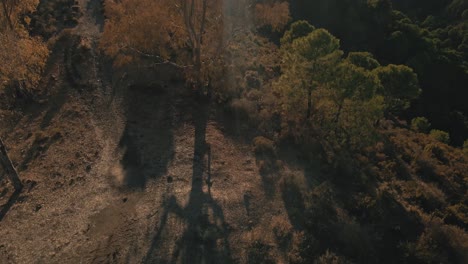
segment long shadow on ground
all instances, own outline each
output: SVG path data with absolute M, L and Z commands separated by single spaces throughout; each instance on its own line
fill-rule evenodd
M 174 106 L 173 107 L 171 92 L 159 87 L 131 87 L 126 97 L 128 103 L 127 116 L 127 123 L 122 137 L 120 143 L 120 147 L 126 151 L 121 162 L 125 175 L 124 180 L 127 186 L 134 188 L 144 188 L 149 178 L 158 178 L 166 173 L 168 164 L 173 157 L 173 146 Z
M 210 169 L 205 164 L 205 155 L 209 155 L 209 148 L 206 142 L 206 128 L 210 109 L 209 105 L 202 103 L 192 111 L 195 128 L 195 140 L 192 173 L 192 185 L 188 203 L 184 206 L 178 205 L 176 197 L 171 196 L 165 201 L 162 215 L 156 230 L 150 247 L 145 258 L 144 263 L 233 263 L 228 238 L 229 231 L 221 206 L 216 203 L 211 196 L 210 192 L 205 193 L 203 190 L 203 174 Z M 163 238 L 165 229 L 170 228 L 166 226 L 168 218 L 171 213 L 176 215 L 184 221 L 186 228 L 175 243 L 174 250 L 171 254 L 162 251 L 162 243 L 166 243 Z
M 17 190 L 13 192 L 13 193 L 10 197 L 5 205 L 1 208 L 0 213 L 0 223 L 10 209 L 16 202 L 18 200 L 21 193 L 21 190 Z

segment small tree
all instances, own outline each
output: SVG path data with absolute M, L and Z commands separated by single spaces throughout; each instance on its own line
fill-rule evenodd
M 406 109 L 409 108 L 411 100 L 416 99 L 421 92 L 416 74 L 410 67 L 403 65 L 393 65 L 391 64 L 386 66 L 377 68 L 374 71 L 379 78 L 383 88 L 378 92 L 385 97 L 387 112 L 397 114 Z
M 365 52 L 350 52 L 347 57 L 347 61 L 348 61 L 354 65 L 361 67 L 368 70 L 373 70 L 379 67 L 381 67 L 380 66 L 379 62 L 375 59 L 371 53 Z
M 441 130 L 434 129 L 430 131 L 430 136 L 439 141 L 446 144 L 449 144 L 450 140 L 450 138 L 449 133 Z
M 285 32 L 283 37 L 281 39 L 281 45 L 283 49 L 288 45 L 291 45 L 294 40 L 300 38 L 307 36 L 309 34 L 315 30 L 315 27 L 310 24 L 306 21 L 302 20 L 295 22 L 291 24 L 290 29 Z
M 310 118 L 312 107 L 312 91 L 320 83 L 330 78 L 334 67 L 339 61 L 343 53 L 339 48 L 339 40 L 332 35 L 325 29 L 317 29 L 305 36 L 293 40 L 291 46 L 287 45 L 282 47 L 283 55 L 282 69 L 283 73 L 277 84 L 282 93 L 289 97 L 288 104 L 293 103 L 289 106 L 296 108 L 302 104 L 300 102 L 306 97 L 307 101 L 306 119 Z
M 423 133 L 427 133 L 429 130 L 431 125 L 427 118 L 423 117 L 417 117 L 411 120 L 411 128 L 415 131 Z

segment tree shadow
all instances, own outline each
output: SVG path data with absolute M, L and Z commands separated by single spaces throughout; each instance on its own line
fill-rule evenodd
M 173 137 L 173 132 L 175 113 L 175 107 L 173 103 L 174 97 L 172 91 L 159 87 L 130 87 L 125 97 L 127 104 L 127 110 L 126 112 L 127 120 L 123 135 L 118 146 L 125 150 L 121 163 L 124 173 L 124 181 L 128 187 L 144 188 L 149 178 L 157 178 L 165 174 L 167 170 L 167 165 L 172 159 L 174 154 Z
M 104 27 L 105 18 L 104 13 L 104 0 L 96 0 L 94 1 L 89 1 L 87 4 L 86 8 L 92 12 L 93 17 L 95 20 L 95 24 L 99 26 L 99 31 L 102 32 Z
M 42 113 L 45 109 L 46 112 L 40 124 L 41 129 L 44 129 L 48 127 L 53 119 L 63 106 L 65 103 L 71 87 L 66 77 L 65 69 L 59 66 L 57 68 L 58 73 L 54 73 L 54 65 L 62 65 L 66 63 L 67 47 L 72 42 L 69 40 L 59 39 L 53 47 L 52 54 L 48 60 L 47 63 L 44 76 L 48 76 L 43 78 L 42 78 L 40 86 L 45 92 L 41 96 L 41 100 L 45 100 L 48 102 L 45 106 L 39 105 L 39 110 L 36 105 L 31 105 L 28 112 L 31 112 L 30 120 L 32 120 Z M 52 94 L 48 93 L 52 92 Z
M 19 190 L 15 190 L 8 200 L 6 204 L 1 208 L 0 213 L 0 223 L 10 209 L 16 202 L 19 198 L 22 190 L 20 188 Z
M 303 195 L 299 187 L 295 182 L 291 181 L 290 182 L 286 182 L 282 185 L 281 192 L 282 198 L 284 202 L 288 217 L 291 223 L 296 230 L 303 230 L 305 222 L 304 216 L 304 212 L 306 208 Z
M 63 84 L 60 90 L 51 102 L 50 106 L 45 114 L 40 126 L 42 130 L 43 129 L 47 128 L 50 124 L 52 120 L 55 116 L 60 110 L 65 103 L 66 101 L 68 86 Z
M 27 169 L 29 165 L 30 161 L 31 162 L 42 154 L 46 152 L 53 144 L 62 138 L 62 137 L 61 133 L 57 132 L 56 133 L 50 136 L 47 135 L 38 137 L 36 133 L 36 137 L 27 151 L 23 160 L 19 166 L 18 167 L 19 170 L 23 171 Z
M 229 228 L 226 222 L 222 208 L 212 197 L 209 190 L 206 194 L 203 190 L 203 175 L 208 171 L 205 164 L 205 156 L 208 155 L 209 148 L 206 142 L 206 129 L 210 111 L 210 106 L 206 103 L 201 103 L 192 111 L 195 128 L 195 139 L 192 172 L 192 184 L 188 203 L 183 207 L 179 205 L 173 195 L 165 201 L 164 211 L 157 227 L 150 247 L 143 263 L 233 263 L 228 238 L 229 232 Z M 175 247 L 171 256 L 168 252 L 162 252 L 162 243 L 168 242 L 163 240 L 163 233 L 166 228 L 168 217 L 171 212 L 183 220 L 186 225 L 185 230 L 175 243 Z M 207 179 L 208 189 L 210 189 L 209 182 Z

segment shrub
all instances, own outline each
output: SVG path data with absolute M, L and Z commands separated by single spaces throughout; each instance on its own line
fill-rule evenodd
M 448 161 L 446 157 L 442 148 L 436 144 L 429 144 L 427 145 L 426 145 L 423 151 L 424 151 L 424 153 L 430 157 L 433 157 L 444 163 L 447 163 Z
M 253 141 L 254 149 L 254 151 L 256 155 L 263 155 L 274 156 L 275 152 L 275 148 L 274 143 L 273 141 L 267 138 L 260 136 L 259 137 L 255 137 Z
M 255 103 L 251 101 L 244 98 L 240 99 L 234 99 L 230 106 L 230 110 L 239 117 L 239 118 L 248 120 L 250 119 L 254 119 L 257 113 L 257 111 Z
M 441 130 L 439 130 L 434 129 L 430 131 L 430 136 L 439 141 L 446 144 L 449 144 L 450 140 L 450 138 L 449 133 Z
M 276 160 L 269 158 L 265 158 L 267 159 L 261 159 L 257 161 L 257 165 L 259 169 L 259 173 L 263 176 L 266 176 L 273 173 L 281 171 L 283 168 L 282 162 L 280 160 Z
M 253 89 L 246 94 L 246 98 L 251 101 L 258 102 L 262 98 L 263 94 L 260 90 L 254 89 Z
M 280 245 L 284 246 L 287 245 L 292 238 L 293 232 L 293 228 L 290 222 L 283 216 L 274 216 L 271 223 L 273 232 L 276 238 Z
M 271 264 L 275 263 L 270 253 L 271 251 L 271 246 L 265 243 L 260 240 L 256 240 L 251 243 L 249 248 L 248 251 L 248 263 L 254 263 Z
M 412 263 L 466 263 L 468 244 L 467 245 L 468 237 L 461 229 L 452 226 L 444 225 L 435 221 L 428 226 L 422 234 L 415 242 L 411 242 L 406 245 L 407 255 L 412 261 Z
M 261 84 L 261 81 L 259 75 L 257 71 L 247 71 L 245 74 L 245 79 L 246 83 L 249 88 L 253 88 L 257 89 L 260 88 Z
M 417 117 L 411 120 L 411 128 L 415 131 L 423 133 L 427 133 L 428 132 L 431 125 L 427 118 L 423 117 Z
M 328 250 L 326 252 L 314 261 L 314 264 L 342 264 L 349 263 L 346 259 L 340 256 L 339 256 L 332 252 Z
M 468 227 L 468 205 L 466 205 L 462 202 L 457 204 L 447 207 L 446 211 L 446 215 L 444 219 L 444 221 L 448 224 L 452 224 L 457 225 L 463 228 L 464 228 Z

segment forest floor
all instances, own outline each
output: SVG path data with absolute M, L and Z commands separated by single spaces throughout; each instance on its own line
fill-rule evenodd
M 261 176 L 251 146 L 226 133 L 225 123 L 217 122 L 212 105 L 189 100 L 184 85 L 164 80 L 156 87 L 139 87 L 116 89 L 115 84 L 106 74 L 106 64 L 98 56 L 97 47 L 103 19 L 97 16 L 97 1 L 81 0 L 80 4 L 85 13 L 72 33 L 89 47 L 88 56 L 81 66 L 86 84 L 78 84 L 67 76 L 67 54 L 74 51 L 70 43 L 58 44 L 51 55 L 42 85 L 48 92 L 47 103 L 34 103 L 19 112 L 0 111 L 1 125 L 0 130 L 25 187 L 20 194 L 13 195 L 11 186 L 4 182 L 0 186 L 0 263 L 247 263 L 252 257 L 250 246 L 258 239 L 268 248 L 269 257 L 279 263 L 287 263 L 286 252 L 274 235 L 273 225 L 291 226 L 282 192 L 278 186 L 280 175 Z M 285 166 L 285 170 L 303 177 L 302 169 Z

